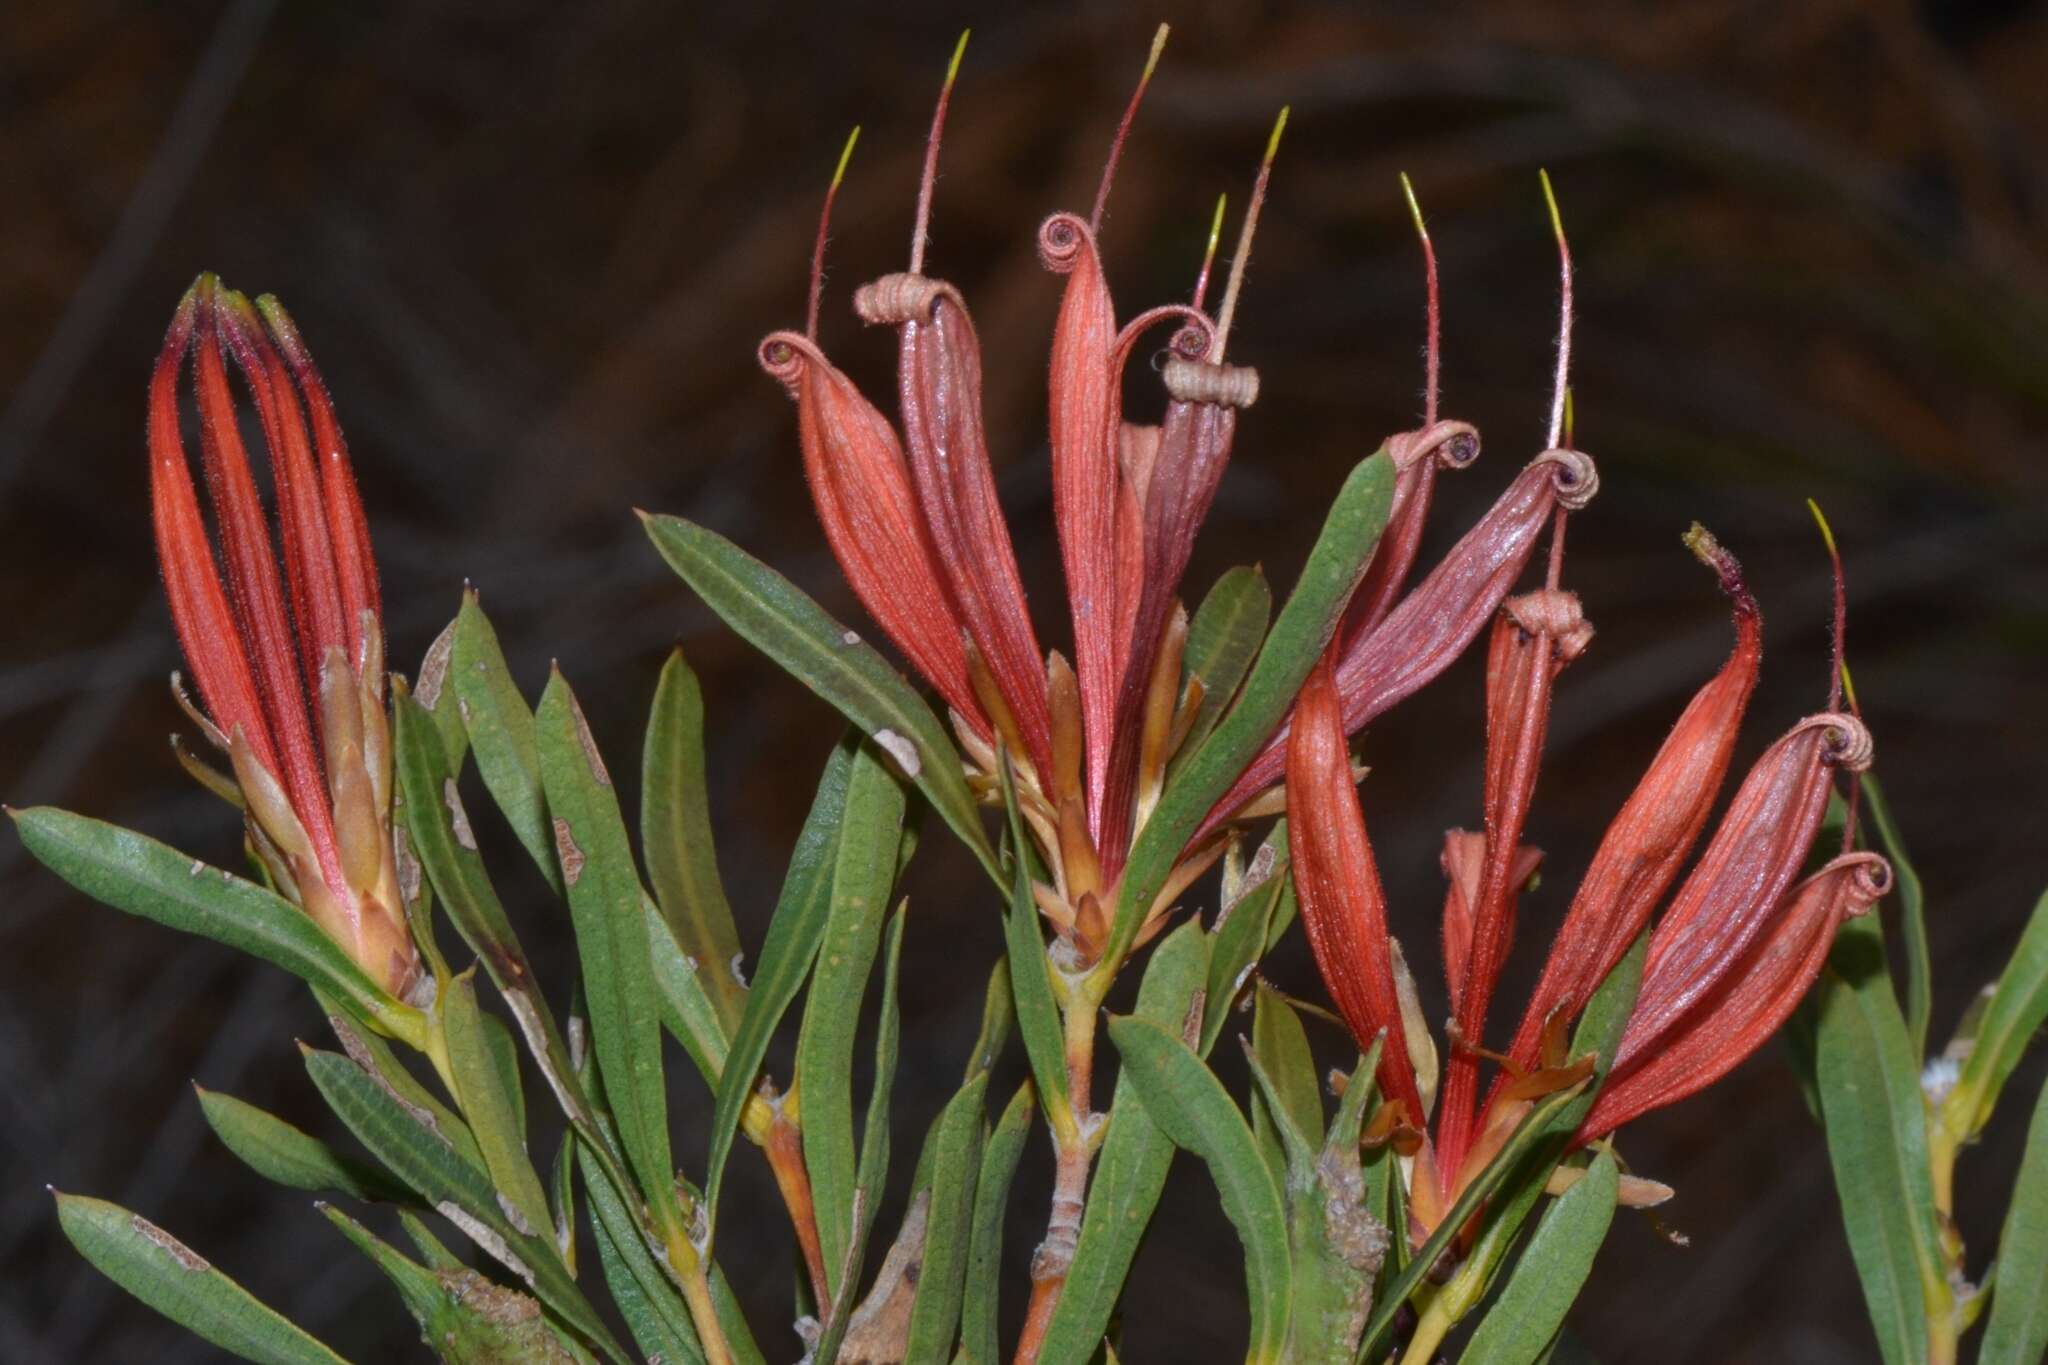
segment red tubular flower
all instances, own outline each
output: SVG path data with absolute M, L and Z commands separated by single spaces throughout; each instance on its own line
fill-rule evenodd
M 374 562 L 349 461 L 324 387 L 288 315 L 269 297 L 254 304 L 204 274 L 180 303 L 152 378 L 148 427 L 155 534 L 172 617 L 207 713 L 198 721 L 229 757 L 247 813 L 249 838 L 277 882 L 379 984 L 401 996 L 417 976 L 417 960 L 399 901 L 390 833 L 391 759 L 383 701 L 382 637 Z M 283 576 L 241 435 L 226 369 L 232 359 L 255 399 L 275 485 Z M 227 569 L 223 580 L 192 481 L 180 430 L 178 382 L 187 354 L 192 353 L 205 477 Z

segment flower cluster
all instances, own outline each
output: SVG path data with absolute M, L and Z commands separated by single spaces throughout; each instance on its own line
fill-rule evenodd
M 279 891 L 295 902 L 379 984 L 403 999 L 419 973 L 401 905 L 391 833 L 392 763 L 384 697 L 383 644 L 377 574 L 348 453 L 324 385 L 290 317 L 274 298 L 247 299 L 208 274 L 198 278 L 177 309 L 152 377 L 147 428 L 157 550 L 173 619 L 205 711 L 176 690 L 181 704 L 232 766 L 232 781 L 181 749 L 187 768 L 245 809 L 248 843 Z M 241 433 L 228 373 L 232 363 L 253 397 L 268 454 L 283 572 Z M 227 571 L 223 576 L 196 494 L 181 431 L 179 384 L 189 355 L 194 379 L 203 474 Z

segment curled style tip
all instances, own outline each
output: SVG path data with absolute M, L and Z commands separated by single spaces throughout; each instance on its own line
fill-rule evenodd
M 1575 511 L 1583 509 L 1597 494 L 1599 487 L 1597 468 L 1591 458 L 1582 452 L 1553 447 L 1537 456 L 1532 463 L 1557 465 L 1553 478 L 1557 501 L 1564 508 Z
M 824 361 L 813 337 L 786 330 L 772 333 L 760 342 L 757 348 L 757 360 L 764 372 L 794 392 L 809 364 Z
M 1858 716 L 1844 712 L 1826 712 L 1805 718 L 1794 727 L 1793 733 L 1823 726 L 1826 730 L 1823 754 L 1825 761 L 1850 773 L 1862 773 L 1870 767 L 1874 759 L 1874 740 L 1868 728 Z
M 1476 462 L 1481 452 L 1481 439 L 1476 427 L 1469 423 L 1453 420 L 1439 420 L 1430 423 L 1420 430 L 1400 433 L 1388 439 L 1388 450 L 1398 472 L 1405 471 L 1423 459 L 1433 459 L 1439 468 L 1449 470 L 1463 469 Z
M 863 322 L 873 325 L 898 325 L 928 319 L 940 297 L 948 297 L 964 311 L 965 305 L 951 285 L 917 273 L 897 273 L 883 276 L 859 288 L 854 294 L 854 310 Z
M 1094 226 L 1073 213 L 1063 211 L 1052 214 L 1040 224 L 1037 234 L 1037 247 L 1040 260 L 1045 269 L 1055 274 L 1068 274 L 1078 267 L 1094 236 Z

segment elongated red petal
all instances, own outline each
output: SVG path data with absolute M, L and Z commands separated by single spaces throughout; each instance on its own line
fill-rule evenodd
M 312 842 L 324 877 L 334 886 L 344 886 L 306 689 L 301 682 L 294 635 L 265 517 L 242 440 L 226 372 L 222 317 L 225 306 L 216 281 L 204 276 L 199 284 L 195 371 L 204 465 L 227 564 L 229 590 L 280 767 L 278 775 Z
M 1826 713 L 1806 718 L 1768 749 L 1752 768 L 1700 860 L 1653 931 L 1638 999 L 1616 1060 L 1633 1062 L 1647 1044 L 1720 986 L 1764 928 L 1804 863 L 1823 815 L 1834 766 L 1860 772 L 1871 760 L 1870 732 L 1852 715 Z
M 947 703 L 987 739 L 994 734 L 969 682 L 958 614 L 935 567 L 900 445 L 888 421 L 809 339 L 790 331 L 767 337 L 759 348 L 762 366 L 789 388 L 798 405 L 800 444 L 813 501 L 836 560 L 868 613 Z
M 240 293 L 222 291 L 219 315 L 223 337 L 256 402 L 270 460 L 286 575 L 291 591 L 303 679 L 316 680 L 329 648 L 339 648 L 352 659 L 347 618 L 330 538 L 327 512 L 299 401 L 284 362 L 265 336 L 254 309 Z
M 1310 675 L 1297 704 L 1298 723 L 1287 747 L 1289 837 L 1292 865 L 1304 923 L 1321 976 L 1360 1047 L 1386 1033 L 1377 1075 L 1384 1095 L 1405 1102 L 1410 1121 L 1419 1125 L 1424 1114 L 1396 993 L 1385 913 L 1385 898 L 1353 780 L 1331 664 L 1327 656 Z
M 272 295 L 257 298 L 256 307 L 293 376 L 310 423 L 328 530 L 347 630 L 351 663 L 360 670 L 365 657 L 365 615 L 381 624 L 381 593 L 367 522 L 348 451 L 326 385 L 288 312 Z
M 1574 1139 L 1581 1143 L 1601 1137 L 1640 1115 L 1683 1099 L 1714 1083 L 1755 1051 L 1782 1025 L 1817 977 L 1844 919 L 1866 912 L 1891 886 L 1890 864 L 1876 854 L 1860 852 L 1840 856 L 1792 890 L 1777 907 L 1770 924 L 1729 967 L 1714 990 L 1652 1034 L 1639 1034 L 1632 1019 L 1628 1035 L 1635 1045 L 1618 1064 Z
M 1460 977 L 1455 1015 L 1458 1037 L 1469 1046 L 1454 1046 L 1446 1070 L 1437 1153 L 1446 1171 L 1460 1170 L 1472 1139 L 1481 1055 L 1474 1049 L 1483 1042 L 1490 1001 L 1506 958 L 1512 932 L 1520 843 L 1538 777 L 1556 673 L 1582 650 L 1591 634 L 1574 596 L 1554 588 L 1512 599 L 1495 622 L 1489 646 L 1487 682 L 1487 742 L 1484 785 L 1485 842 L 1467 959 L 1456 971 Z
M 1492 616 L 1525 567 L 1555 508 L 1581 509 L 1598 490 L 1597 472 L 1590 458 L 1577 451 L 1551 450 L 1539 455 L 1423 581 L 1378 626 L 1346 651 L 1337 668 L 1345 731 L 1352 734 L 1435 679 L 1461 655 Z M 1277 777 L 1284 765 L 1286 729 L 1281 729 L 1210 813 L 1195 838 L 1199 842 Z
M 1486 835 L 1477 831 L 1447 830 L 1440 862 L 1448 883 L 1443 914 L 1442 933 L 1446 981 L 1453 1013 L 1457 1011 L 1471 954 L 1473 933 L 1486 861 Z M 1518 848 L 1509 876 L 1510 893 L 1506 904 L 1507 938 L 1512 943 L 1519 894 L 1543 862 L 1542 850 L 1526 845 Z
M 1347 647 L 1359 642 L 1384 620 L 1408 578 L 1420 547 L 1438 469 L 1461 469 L 1475 462 L 1480 452 L 1479 433 L 1466 422 L 1443 421 L 1390 438 L 1385 444 L 1398 469 L 1388 521 L 1366 572 L 1347 609 L 1342 634 Z
M 1050 718 L 1042 653 L 1036 639 L 1009 535 L 998 501 L 982 421 L 980 353 L 972 322 L 956 290 L 919 275 L 896 275 L 863 287 L 856 295 L 856 309 L 867 322 L 892 324 L 899 328 L 899 390 L 905 451 L 936 565 L 977 648 L 982 652 L 1018 723 L 1036 772 L 1046 773 L 1050 764 Z
M 1710 556 L 1733 603 L 1734 648 L 1725 664 L 1691 699 L 1629 798 L 1606 831 L 1565 917 L 1509 1054 L 1521 1065 L 1534 1066 L 1542 1028 L 1561 1005 L 1574 1015 L 1627 952 L 1692 851 L 1720 790 L 1761 661 L 1761 615 L 1742 580 L 1740 564 L 1715 544 Z
M 150 383 L 148 437 L 153 516 L 158 556 L 175 629 L 210 719 L 226 735 L 240 731 L 255 757 L 274 773 L 278 765 L 253 673 L 219 574 L 208 533 L 197 499 L 180 431 L 178 380 L 197 323 L 198 285 L 184 297 L 168 331 Z
M 1066 577 L 1086 743 L 1091 825 L 1097 823 L 1120 677 L 1126 627 L 1118 607 L 1119 395 L 1113 352 L 1117 335 L 1113 306 L 1091 229 L 1074 214 L 1060 213 L 1040 225 L 1039 254 L 1047 269 L 1067 275 L 1050 354 L 1049 423 L 1055 519 Z

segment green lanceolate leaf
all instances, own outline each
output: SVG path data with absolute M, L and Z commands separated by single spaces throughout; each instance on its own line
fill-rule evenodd
M 1291 1258 L 1288 1245 L 1286 1212 L 1281 1190 L 1259 1155 L 1252 1133 L 1226 1090 L 1178 1034 L 1139 1017 L 1112 1017 L 1107 1028 L 1146 1111 L 1175 1144 L 1204 1159 L 1222 1197 L 1223 1205 L 1245 1248 L 1247 1298 L 1253 1315 L 1247 1361 L 1278 1361 L 1284 1351 L 1291 1291 Z
M 1069 1141 L 1076 1121 L 1068 1096 L 1063 1029 L 1050 974 L 1051 969 L 1032 886 L 1030 847 L 1019 814 L 1012 770 L 1006 753 L 1000 757 L 1000 773 L 1010 835 L 1009 848 L 1012 865 L 1009 912 L 1005 921 L 1006 950 L 1016 1019 L 1032 1074 L 1045 1103 L 1047 1117 L 1062 1142 Z
M 731 628 L 801 681 L 885 749 L 1001 887 L 1006 880 L 988 842 L 951 740 L 931 709 L 870 645 L 833 618 L 786 578 L 716 533 L 676 516 L 644 516 L 645 527 L 664 559 Z
M 1161 891 L 1187 841 L 1285 717 L 1315 661 L 1334 632 L 1353 588 L 1371 557 L 1390 510 L 1394 480 L 1392 460 L 1383 450 L 1356 466 L 1337 495 L 1301 575 L 1260 650 L 1238 698 L 1165 791 L 1137 839 L 1121 881 L 1109 944 L 1102 961 L 1111 972 L 1129 949 L 1143 916 Z
M 838 1269 L 851 1242 L 852 1204 L 856 1175 L 852 1062 L 863 997 L 879 949 L 888 907 L 885 896 L 872 896 L 848 886 L 849 894 L 832 896 L 806 999 L 796 1057 L 795 1084 L 800 1092 L 802 1146 L 812 1194 L 828 1287 L 836 1294 Z
M 1011 1185 L 1032 1129 L 1036 1092 L 1028 1079 L 1018 1088 L 987 1139 L 976 1184 L 961 1321 L 960 1350 L 955 1359 L 965 1365 L 1000 1365 L 1001 1357 L 998 1334 L 998 1308 L 1004 1220 Z
M 382 1164 L 494 1258 L 521 1279 L 566 1322 L 614 1359 L 623 1359 L 622 1352 L 558 1258 L 551 1237 L 522 1232 L 506 1214 L 484 1169 L 459 1155 L 447 1142 L 429 1113 L 407 1106 L 355 1062 L 340 1055 L 302 1047 L 309 1076 L 339 1119 Z
M 595 1243 L 605 1283 L 643 1357 L 700 1365 L 705 1359 L 685 1303 L 644 1242 L 635 1219 L 601 1167 L 580 1144 L 577 1155 L 585 1180 Z
M 533 713 L 513 680 L 498 639 L 473 589 L 465 589 L 452 643 L 451 682 L 480 775 L 513 830 L 545 878 L 560 895 L 562 882 L 540 769 Z
M 1978 1358 L 1979 1365 L 2037 1365 L 2048 1356 L 2048 1295 L 2041 1292 L 2041 1276 L 2048 1263 L 2048 1085 L 2044 1085 L 2032 1115 L 2018 1177 L 2014 1184 L 1997 1251 L 1997 1283 L 1993 1293 L 1987 1326 Z
M 882 914 L 891 891 L 905 810 L 904 794 L 874 746 L 847 742 L 835 749 L 792 857 L 717 1092 L 706 1178 L 707 1204 L 714 1229 L 725 1165 L 743 1111 L 773 1032 L 810 971 L 835 909 L 847 914 Z
M 509 1083 L 476 1000 L 473 969 L 444 984 L 438 1008 L 448 1060 L 462 1112 L 467 1118 L 506 1216 L 518 1231 L 538 1235 L 552 1228 L 545 1191 L 527 1153 L 524 1128 L 515 1091 Z
M 683 1219 L 674 1193 L 659 1019 L 641 904 L 643 894 L 615 790 L 569 686 L 558 671 L 552 674 L 535 717 L 541 777 L 575 932 L 595 1056 L 619 1138 L 658 1226 L 673 1239 Z
M 899 1056 L 900 1016 L 897 1000 L 903 935 L 908 911 L 900 906 L 889 922 L 884 958 L 883 987 L 875 1047 L 875 1081 L 869 1100 L 856 1179 L 851 1242 L 839 1266 L 832 1270 L 836 1296 L 824 1318 L 822 1336 L 811 1357 L 821 1365 L 832 1365 L 850 1324 L 866 1249 L 887 1178 L 890 1156 L 889 1106 Z
M 279 966 L 329 994 L 365 1023 L 416 1044 L 424 1041 L 424 1017 L 384 992 L 298 908 L 265 888 L 194 859 L 137 832 L 50 807 L 11 811 L 24 845 L 40 861 L 81 892 L 102 903 L 178 930 L 205 937 Z
M 1373 1361 L 1403 1304 L 1458 1234 L 1486 1202 L 1521 1166 L 1532 1147 L 1550 1137 L 1560 1116 L 1582 1098 L 1582 1086 L 1554 1093 L 1535 1106 L 1522 1120 L 1494 1158 L 1468 1185 L 1422 1247 L 1413 1253 L 1394 1276 L 1384 1276 L 1375 1298 L 1375 1311 L 1362 1338 L 1357 1361 Z M 1398 1211 L 1389 1226 L 1402 1227 Z M 1395 1237 L 1393 1242 L 1398 1248 L 1406 1239 Z
M 982 1159 L 987 1073 L 983 1071 L 967 1082 L 948 1104 L 936 1124 L 932 1146 L 932 1170 L 926 1230 L 903 1365 L 944 1365 L 953 1354 L 969 1260 L 977 1184 Z
M 1272 918 L 1290 881 L 1286 820 L 1278 820 L 1234 887 L 1226 880 L 1226 900 L 1211 936 L 1213 940 L 1206 990 L 1206 1004 L 1201 1050 L 1206 1056 L 1226 1022 L 1246 976 L 1267 949 Z
M 57 1193 L 59 1222 L 67 1238 L 97 1269 L 146 1304 L 216 1346 L 240 1358 L 270 1365 L 343 1365 L 341 1357 L 264 1304 L 162 1229 L 121 1207 L 100 1200 Z
M 2048 894 L 2043 894 L 2036 905 L 2008 963 L 1993 989 L 1957 1083 L 1944 1103 L 1944 1109 L 1956 1118 L 1950 1125 L 1966 1139 L 1981 1131 L 2010 1075 L 2027 1046 L 2048 1018 Z
M 468 753 L 469 741 L 455 694 L 448 685 L 452 671 L 454 642 L 460 617 L 449 622 L 431 644 L 425 655 L 410 691 L 428 717 L 441 741 L 447 764 L 452 771 L 459 771 Z
M 1309 1148 L 1318 1148 L 1323 1144 L 1324 1130 L 1321 1090 L 1305 1031 L 1292 1005 L 1262 980 L 1256 984 L 1252 1052 L 1271 1084 L 1269 1099 L 1276 1111 L 1284 1114 Z
M 1884 852 L 1892 868 L 1901 912 L 1900 939 L 1906 955 L 1905 1010 L 1914 1056 L 1926 1056 L 1931 1006 L 1931 959 L 1928 942 L 1923 885 L 1904 848 L 1903 839 L 1893 819 L 1880 783 L 1867 773 L 1859 779 L 1865 808 Z
M 194 1086 L 207 1122 L 228 1149 L 264 1178 L 289 1187 L 316 1193 L 336 1193 L 371 1202 L 410 1203 L 410 1191 L 383 1171 L 338 1151 L 284 1120 L 232 1096 Z
M 438 1359 L 449 1365 L 492 1365 L 512 1361 L 541 1365 L 572 1365 L 576 1358 L 548 1325 L 537 1301 L 468 1270 L 438 1272 L 419 1265 L 339 1210 L 323 1204 L 320 1212 L 392 1282 Z
M 1581 1178 L 1546 1210 L 1497 1300 L 1472 1337 L 1462 1358 L 1463 1365 L 1535 1365 L 1549 1348 L 1590 1273 L 1596 1255 L 1611 1224 L 1616 1205 L 1619 1171 L 1611 1153 L 1599 1153 Z
M 1127 1072 L 1118 1076 L 1106 1120 L 1109 1125 L 1090 1181 L 1074 1257 L 1043 1341 L 1040 1360 L 1089 1360 L 1102 1341 L 1144 1232 L 1162 1193 L 1173 1154 L 1173 1143 L 1148 1114 Z M 1199 1037 L 1202 986 L 1209 968 L 1210 937 L 1191 919 L 1167 935 L 1150 954 L 1132 1013 L 1180 1036 L 1194 1017 Z
M 1272 594 L 1258 566 L 1239 566 L 1220 576 L 1191 619 L 1183 657 L 1184 671 L 1203 685 L 1203 695 L 1174 763 L 1169 769 L 1169 781 L 1179 766 L 1179 758 L 1191 755 L 1208 735 L 1235 694 L 1263 640 L 1271 616 Z
M 706 984 L 706 977 L 731 970 L 730 964 L 703 963 L 683 953 L 668 922 L 651 902 L 643 905 L 650 944 L 650 957 L 662 1023 L 686 1051 L 708 1085 L 715 1091 L 724 1070 L 730 1037 Z
M 971 1079 L 974 1074 L 990 1070 L 995 1064 L 1008 1041 L 1010 1025 L 1014 1012 L 1013 995 L 1007 961 L 999 960 L 992 969 L 985 993 L 983 1016 L 974 1047 L 969 1055 L 964 1079 Z
M 645 738 L 643 760 L 642 842 L 655 897 L 683 952 L 701 963 L 729 964 L 740 956 L 737 931 L 718 871 L 709 817 L 703 736 L 704 706 L 699 682 L 678 648 L 672 651 L 660 677 Z M 728 1034 L 737 1027 L 746 993 L 732 973 L 712 973 L 704 983 Z
M 1918 1067 L 1885 964 L 1881 927 L 1869 916 L 1844 924 L 1814 992 L 1817 1079 L 1824 1127 L 1851 1250 L 1883 1357 L 1891 1365 L 1929 1359 L 1929 1298 L 1946 1298 L 1931 1184 L 1925 1107 L 1918 1082 Z
M 422 1116 L 420 1121 L 440 1135 L 462 1160 L 480 1172 L 484 1169 L 482 1154 L 466 1122 L 422 1084 L 381 1039 L 357 1028 L 338 1011 L 326 995 L 316 990 L 316 997 L 327 1011 L 328 1022 L 347 1055 L 404 1109 Z
M 578 1257 L 575 1182 L 577 1138 L 572 1128 L 563 1133 L 552 1168 L 548 1193 L 550 1219 L 554 1229 L 556 1247 L 565 1267 L 573 1275 L 578 1274 Z

